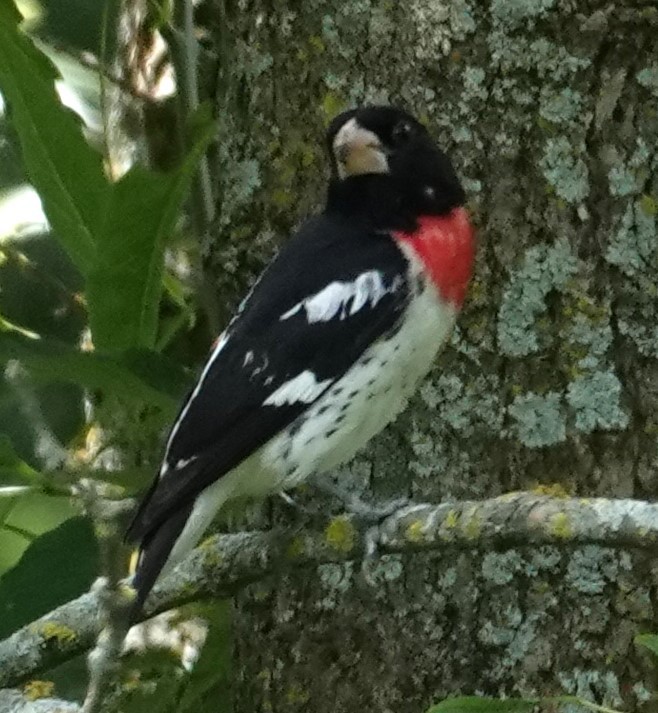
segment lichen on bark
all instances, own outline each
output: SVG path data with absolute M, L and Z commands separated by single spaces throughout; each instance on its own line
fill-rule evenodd
M 581 495 L 654 497 L 658 491 L 658 208 L 658 70 L 654 54 L 658 12 L 649 1 L 629 5 L 559 0 L 440 0 L 266 3 L 260 0 L 198 4 L 208 49 L 201 59 L 205 95 L 215 100 L 219 127 L 213 172 L 219 195 L 218 219 L 201 248 L 227 315 L 270 256 L 299 221 L 320 206 L 327 174 L 322 133 L 332 115 L 359 102 L 393 102 L 417 114 L 454 159 L 469 196 L 468 206 L 479 229 L 477 268 L 466 307 L 451 342 L 408 411 L 342 473 L 356 491 L 381 498 L 410 494 L 419 501 L 477 499 L 519 489 L 536 488 Z M 647 699 L 650 682 L 632 644 L 633 634 L 655 628 L 656 577 L 650 556 L 588 545 L 569 551 L 543 546 L 385 556 L 365 578 L 358 565 L 335 562 L 259 582 L 238 597 L 236 619 L 236 712 L 373 710 L 417 713 L 434 700 L 454 693 L 524 694 L 572 693 L 631 710 Z M 446 519 L 445 538 L 457 531 L 476 540 L 484 525 L 477 517 Z M 560 512 L 552 520 L 553 536 L 567 541 L 578 524 Z M 349 544 L 349 534 L 335 522 L 326 537 L 338 546 Z M 411 542 L 424 536 L 412 521 L 407 531 Z
M 221 292 L 233 302 L 296 223 L 320 204 L 326 173 L 322 133 L 331 114 L 359 102 L 395 102 L 415 112 L 451 154 L 465 183 L 479 236 L 477 270 L 466 309 L 453 340 L 409 410 L 346 470 L 376 495 L 410 493 L 418 499 L 477 498 L 541 484 L 585 495 L 655 495 L 658 460 L 658 307 L 656 209 L 658 199 L 655 60 L 652 56 L 658 13 L 648 2 L 627 6 L 547 0 L 433 1 L 290 2 L 285 7 L 244 0 L 229 14 L 231 94 L 223 106 L 218 173 L 223 190 L 221 227 L 206 248 Z M 582 547 L 572 553 L 522 548 L 499 553 L 423 554 L 384 562 L 375 589 L 348 565 L 325 565 L 313 575 L 294 573 L 240 597 L 237 617 L 236 710 L 417 711 L 434 699 L 460 691 L 498 694 L 572 692 L 612 704 L 634 706 L 645 692 L 631 642 L 634 632 L 652 627 L 655 586 L 651 560 L 616 551 Z

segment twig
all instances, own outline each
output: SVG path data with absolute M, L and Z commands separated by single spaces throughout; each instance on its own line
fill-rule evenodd
M 28 695 L 18 690 L 5 689 L 7 690 L 0 690 L 0 713 L 80 713 L 80 707 L 75 703 L 53 698 L 39 698 L 34 700 Z
M 81 713 L 97 713 L 101 710 L 119 663 L 122 645 L 129 628 L 129 612 L 132 596 L 129 589 L 122 585 L 121 576 L 124 570 L 121 545 L 122 539 L 122 531 L 120 514 L 112 502 L 102 501 L 97 484 L 88 480 L 80 490 L 86 509 L 94 521 L 101 554 L 103 577 L 96 581 L 92 591 L 96 592 L 100 606 L 103 628 L 98 637 L 95 648 L 89 654 L 90 681 Z
M 33 388 L 25 370 L 18 360 L 10 360 L 7 364 L 4 374 L 6 379 L 18 397 L 20 407 L 27 419 L 33 426 L 36 436 L 35 451 L 47 469 L 58 469 L 67 461 L 68 453 L 47 423 L 43 415 Z
M 88 69 L 98 72 L 101 78 L 109 82 L 126 94 L 137 100 L 147 103 L 158 103 L 158 98 L 141 91 L 132 85 L 132 83 L 124 78 L 114 73 L 100 60 L 90 52 L 77 50 L 71 47 L 62 45 L 61 43 L 53 42 L 50 46 L 55 50 L 66 55 L 77 62 L 82 66 Z
M 563 548 L 589 544 L 655 551 L 658 540 L 658 505 L 636 500 L 553 498 L 526 493 L 517 493 L 487 500 L 411 506 L 400 509 L 384 520 L 377 530 L 380 554 L 405 553 L 423 550 L 443 551 L 453 549 L 503 549 L 515 546 L 535 547 L 548 544 Z M 297 530 L 238 533 L 213 537 L 196 550 L 156 587 L 146 606 L 146 617 L 195 600 L 231 596 L 250 583 L 286 570 L 361 559 L 366 550 L 370 528 L 352 517 L 341 516 L 330 521 L 323 531 Z M 0 643 L 0 687 L 18 684 L 38 672 L 49 669 L 87 650 L 101 627 L 98 615 L 99 594 L 92 591 L 62 606 Z
M 199 93 L 198 62 L 199 49 L 195 34 L 192 0 L 182 0 L 174 5 L 174 28 L 163 28 L 163 33 L 168 43 L 176 76 L 178 105 L 181 130 L 185 127 L 186 119 L 193 115 L 200 105 Z M 198 170 L 193 183 L 191 205 L 191 215 L 193 227 L 199 245 L 203 245 L 207 240 L 208 232 L 214 220 L 216 202 L 211 177 L 208 158 L 206 154 L 200 160 Z M 220 331 L 220 318 L 215 291 L 209 281 L 202 266 L 199 265 L 199 290 L 213 340 Z

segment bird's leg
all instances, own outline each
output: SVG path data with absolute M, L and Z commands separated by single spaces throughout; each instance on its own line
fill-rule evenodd
M 300 513 L 304 516 L 317 516 L 317 512 L 306 506 L 301 504 L 286 491 L 283 490 L 276 493 L 290 509 L 297 513 Z
M 408 498 L 399 498 L 384 503 L 376 504 L 368 503 L 353 492 L 341 487 L 329 476 L 323 474 L 315 477 L 311 484 L 324 494 L 339 500 L 347 512 L 368 523 L 377 524 L 397 510 L 409 504 Z

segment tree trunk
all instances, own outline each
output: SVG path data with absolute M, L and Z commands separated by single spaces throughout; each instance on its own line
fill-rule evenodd
M 656 493 L 658 414 L 658 239 L 656 235 L 658 71 L 654 54 L 658 12 L 650 3 L 493 0 L 487 3 L 437 0 L 279 3 L 243 0 L 224 13 L 209 5 L 198 12 L 220 57 L 218 74 L 210 61 L 203 64 L 217 97 L 221 136 L 216 169 L 222 196 L 220 223 L 207 252 L 222 293 L 234 299 L 279 240 L 320 203 L 327 173 L 323 129 L 340 109 L 362 102 L 402 104 L 421 118 L 453 157 L 469 196 L 469 207 L 478 226 L 478 267 L 456 335 L 410 408 L 348 468 L 354 488 L 381 498 L 410 494 L 417 501 L 479 498 L 518 489 L 545 488 L 548 492 L 650 498 Z M 655 629 L 655 577 L 651 558 L 592 546 L 568 551 L 550 547 L 479 552 L 475 522 L 473 552 L 386 557 L 372 565 L 368 584 L 357 565 L 326 565 L 314 572 L 280 577 L 246 591 L 236 605 L 236 713 L 304 711 L 420 713 L 432 702 L 459 692 L 515 695 L 573 693 L 632 709 L 647 698 L 647 667 L 632 644 L 634 634 Z M 568 518 L 555 524 L 568 531 Z
M 322 132 L 334 114 L 354 104 L 391 102 L 405 106 L 422 119 L 453 158 L 464 183 L 479 236 L 477 271 L 456 335 L 408 410 L 343 473 L 356 492 L 379 500 L 407 494 L 417 501 L 477 499 L 513 490 L 539 488 L 549 493 L 651 498 L 658 488 L 658 296 L 657 179 L 658 67 L 654 54 L 658 12 L 649 2 L 632 4 L 551 0 L 437 0 L 270 3 L 264 0 L 217 1 L 196 7 L 206 46 L 200 68 L 205 94 L 215 101 L 220 133 L 214 160 L 220 215 L 203 250 L 225 313 L 296 223 L 320 205 L 328 171 Z M 478 549 L 478 522 L 462 523 L 473 540 L 473 551 L 384 557 L 369 565 L 367 577 L 358 565 L 327 564 L 312 572 L 284 575 L 245 590 L 235 604 L 235 713 L 306 711 L 422 713 L 432 702 L 457 693 L 524 695 L 573 693 L 632 710 L 649 698 L 648 667 L 632 644 L 635 633 L 655 630 L 656 577 L 650 556 L 599 547 L 524 547 L 495 552 Z M 143 129 L 168 122 L 136 117 L 136 109 L 124 114 Z M 572 527 L 566 515 L 555 520 L 556 534 Z

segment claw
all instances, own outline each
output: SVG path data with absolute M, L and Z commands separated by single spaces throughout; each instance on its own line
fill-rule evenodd
M 367 523 L 377 524 L 397 510 L 408 505 L 410 500 L 404 498 L 400 498 L 381 504 L 372 504 L 365 501 L 357 495 L 338 486 L 332 479 L 325 477 L 319 477 L 312 482 L 318 490 L 340 501 L 347 512 L 356 516 Z

